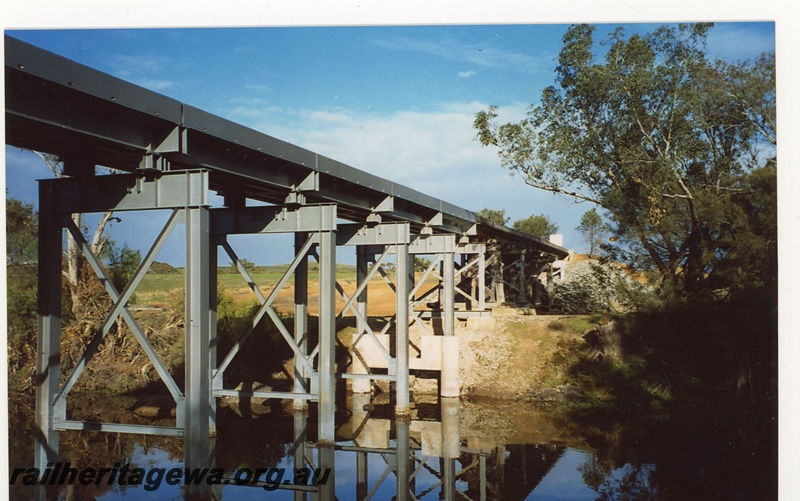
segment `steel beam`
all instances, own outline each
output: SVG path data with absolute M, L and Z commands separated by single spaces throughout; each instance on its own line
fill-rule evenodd
M 409 499 L 409 482 L 410 478 L 409 457 L 410 453 L 409 442 L 410 437 L 409 432 L 409 419 L 405 418 L 400 418 L 396 420 L 396 442 L 397 452 L 395 457 L 396 463 L 396 497 L 397 501 L 405 501 Z
M 215 389 L 212 396 L 218 397 L 253 398 L 289 399 L 293 399 L 297 401 L 312 400 L 317 399 L 317 395 L 303 392 L 288 392 L 266 391 L 256 391 L 227 389 Z
M 208 171 L 186 170 L 188 171 L 165 173 L 158 178 L 148 179 L 142 175 L 126 174 L 96 176 L 92 177 L 90 182 L 81 178 L 65 178 L 41 180 L 42 185 L 49 185 L 47 191 L 43 195 L 49 198 L 47 203 L 54 213 L 91 213 L 113 211 L 128 211 L 166 209 L 178 209 L 188 206 L 208 205 Z
M 210 237 L 208 247 L 208 281 L 207 290 L 209 295 L 208 304 L 208 344 L 209 348 L 208 359 L 209 366 L 208 373 L 205 377 L 209 380 L 209 432 L 212 436 L 216 436 L 217 426 L 217 414 L 216 416 L 217 404 L 216 399 L 213 394 L 213 374 L 215 373 L 217 365 L 217 347 L 218 343 L 217 332 L 217 312 L 218 300 L 217 296 L 218 280 L 218 260 L 219 238 Z M 214 451 L 212 447 L 209 451 Z
M 336 248 L 335 235 L 329 231 L 319 232 L 319 356 L 318 368 L 319 374 L 319 390 L 318 431 L 320 443 L 333 445 L 335 441 L 335 390 L 336 380 L 335 376 L 336 320 L 335 295 L 336 274 Z
M 452 253 L 456 251 L 456 246 L 455 235 L 450 234 L 448 235 L 421 235 L 414 239 L 409 247 L 409 253 L 413 255 Z
M 411 232 L 409 223 L 383 223 L 381 224 L 339 224 L 337 228 L 337 233 L 336 237 L 338 246 L 380 246 L 391 245 L 399 243 L 409 243 L 411 240 Z
M 373 214 L 386 220 L 403 221 L 460 235 L 482 235 L 540 250 L 564 257 L 565 249 L 506 227 L 494 224 L 472 212 L 208 113 L 6 36 L 6 144 L 52 153 L 64 157 L 88 158 L 92 163 L 129 171 L 160 169 L 212 169 L 211 187 L 222 192 L 238 192 L 247 197 L 278 204 L 294 193 L 302 192 L 308 201 L 339 204 L 361 222 Z
M 486 309 L 486 286 L 485 282 L 486 278 L 486 253 L 484 252 L 478 254 L 478 271 L 477 278 L 478 300 L 478 310 L 482 311 Z
M 36 411 L 34 467 L 43 472 L 48 462 L 58 461 L 59 441 L 59 433 L 53 428 L 55 410 L 51 404 L 59 389 L 61 370 L 61 355 L 60 351 L 61 331 L 61 295 L 62 227 L 57 221 L 57 217 L 50 211 L 51 192 L 53 185 L 49 183 L 39 183 L 40 209 L 38 231 L 38 329 L 35 386 L 36 390 Z M 63 405 L 64 415 L 67 408 Z
M 318 454 L 319 460 L 318 467 L 322 472 L 329 468 L 331 472 L 326 483 L 317 485 L 318 493 L 318 501 L 334 501 L 337 499 L 335 493 L 335 444 L 332 442 L 324 442 L 320 441 L 318 448 Z M 331 420 L 333 419 L 331 415 Z
M 356 452 L 356 499 L 359 501 L 365 500 L 368 492 L 368 458 L 366 452 Z
M 356 252 L 357 284 L 364 284 L 362 292 L 356 291 L 356 332 L 352 344 L 353 355 L 350 370 L 352 374 L 367 375 L 368 370 L 362 362 L 356 351 L 355 341 L 361 338 L 362 334 L 371 329 L 368 323 L 368 288 L 367 284 L 370 276 L 368 266 L 370 257 L 374 259 L 374 255 L 367 254 L 365 246 L 358 246 Z M 372 384 L 369 379 L 354 379 L 351 384 L 351 389 L 353 393 L 371 393 Z
M 132 434 L 183 437 L 185 436 L 185 429 L 177 427 L 156 426 L 129 424 L 106 423 L 77 421 L 71 420 L 64 420 L 57 423 L 54 429 L 63 430 L 72 430 L 94 432 L 127 433 Z
M 399 416 L 410 414 L 409 373 L 409 303 L 408 296 L 410 291 L 409 268 L 413 271 L 408 244 L 397 244 L 396 249 L 396 313 L 395 336 L 396 376 L 397 374 L 395 413 Z
M 294 207 L 282 205 L 238 208 L 222 208 L 212 210 L 213 221 L 212 226 L 213 233 L 227 235 L 231 234 L 284 233 L 331 231 L 337 228 L 337 213 L 335 205 L 327 204 Z
M 300 354 L 295 354 L 293 373 L 293 393 L 311 393 L 303 370 L 301 358 L 305 359 L 308 347 L 308 257 L 305 253 L 295 269 L 294 278 L 294 340 Z M 295 255 L 303 252 L 304 245 L 308 239 L 308 234 L 300 232 L 294 234 Z M 294 405 L 296 411 L 305 409 L 306 403 L 302 400 L 295 400 Z
M 455 266 L 453 253 L 445 253 L 443 257 L 442 303 L 444 315 L 444 336 L 452 336 L 455 332 Z
M 187 468 L 203 467 L 209 463 L 209 447 L 211 378 L 209 309 L 210 305 L 209 281 L 210 259 L 210 213 L 207 207 L 198 206 L 185 208 L 186 242 L 185 304 L 186 312 L 185 393 L 186 397 L 183 407 L 186 431 L 185 450 L 185 463 Z
M 295 407 L 293 415 L 293 434 L 294 442 L 293 467 L 296 472 L 301 468 L 305 468 L 306 464 L 305 459 L 305 450 L 307 423 L 307 416 L 303 409 L 299 409 Z M 307 497 L 303 492 L 298 491 L 294 493 L 294 501 L 306 501 Z

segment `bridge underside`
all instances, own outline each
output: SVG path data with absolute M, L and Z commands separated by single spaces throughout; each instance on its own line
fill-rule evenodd
M 6 144 L 58 155 L 67 177 L 40 181 L 39 248 L 39 330 L 37 352 L 37 468 L 57 458 L 59 430 L 84 430 L 175 435 L 186 437 L 186 466 L 208 464 L 208 433 L 213 433 L 216 397 L 293 398 L 300 409 L 310 401 L 318 403 L 318 441 L 333 443 L 336 379 L 351 379 L 353 392 L 370 392 L 372 381 L 384 379 L 394 384 L 396 413 L 409 413 L 409 374 L 414 368 L 441 371 L 440 395 L 458 397 L 458 341 L 453 332 L 458 318 L 487 314 L 495 304 L 512 303 L 534 306 L 547 302 L 546 286 L 536 279 L 554 260 L 567 255 L 564 249 L 484 220 L 476 214 L 223 119 L 23 43 L 6 36 Z M 120 316 L 134 334 L 177 404 L 175 426 L 165 427 L 86 422 L 67 419 L 67 395 Z M 164 244 L 180 224 L 184 228 L 186 252 L 185 384 L 177 385 L 127 305 Z M 169 210 L 167 222 L 125 290 L 117 290 L 71 218 L 72 213 Z M 114 304 L 71 374 L 61 383 L 61 268 L 64 231 L 72 235 Z M 225 373 L 261 321 L 271 321 L 294 353 L 294 382 L 292 392 L 249 391 L 225 387 Z M 236 265 L 260 304 L 251 324 L 228 353 L 216 353 L 217 262 L 221 251 Z M 228 237 L 242 235 L 294 234 L 294 259 L 271 293 L 265 298 L 239 259 Z M 372 327 L 366 294 L 371 281 L 381 275 L 396 293 L 395 312 L 376 332 Z M 357 318 L 350 364 L 338 367 L 335 356 L 337 323 L 347 314 Z M 348 295 L 336 280 L 337 253 L 355 248 L 357 279 L 356 291 Z M 285 327 L 272 305 L 278 293 L 292 279 L 294 284 L 294 328 Z M 318 261 L 318 332 L 309 333 L 309 260 Z M 409 327 L 415 323 L 424 331 L 418 352 L 410 353 Z M 426 257 L 426 267 L 415 272 L 415 256 Z M 426 328 L 429 318 L 441 319 L 441 329 Z M 116 170 L 113 175 L 97 175 L 97 165 Z M 343 298 L 345 307 L 337 309 L 337 295 Z M 393 263 L 395 273 L 386 273 L 387 263 Z

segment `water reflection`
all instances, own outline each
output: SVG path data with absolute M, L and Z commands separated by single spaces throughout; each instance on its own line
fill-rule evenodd
M 334 445 L 322 446 L 316 442 L 316 410 L 293 411 L 291 406 L 280 407 L 280 411 L 244 418 L 228 408 L 219 409 L 217 437 L 211 440 L 210 469 L 219 468 L 221 482 L 201 482 L 199 486 L 170 485 L 163 480 L 158 484 L 129 485 L 116 482 L 67 485 L 53 490 L 53 497 L 65 500 L 210 499 L 364 500 L 547 499 L 655 499 L 708 497 L 709 492 L 721 499 L 768 499 L 770 486 L 769 462 L 748 472 L 730 455 L 737 446 L 746 456 L 757 450 L 748 447 L 749 440 L 738 427 L 729 429 L 735 433 L 695 433 L 683 436 L 636 426 L 622 426 L 618 423 L 582 425 L 563 411 L 539 409 L 515 402 L 442 400 L 417 401 L 410 418 L 396 419 L 390 400 L 354 394 L 337 413 L 337 439 Z M 96 433 L 61 432 L 62 459 L 75 468 L 125 466 L 145 470 L 183 468 L 183 440 L 178 438 Z M 32 412 L 25 411 L 25 402 L 12 402 L 10 429 L 24 433 L 13 435 L 10 467 L 32 466 Z M 12 499 L 32 499 L 34 488 L 16 484 L 11 491 Z M 107 419 L 97 398 L 88 399 L 97 418 Z M 303 468 L 311 473 L 300 486 L 294 475 Z M 106 405 L 117 410 L 130 407 L 112 399 Z M 283 475 L 269 474 L 275 468 L 286 470 Z M 313 485 L 313 478 L 327 480 L 323 485 Z M 740 441 L 725 448 L 732 437 Z M 169 420 L 155 420 L 155 424 L 169 424 Z M 727 470 L 742 477 L 724 476 Z M 718 458 L 727 458 L 728 470 Z M 715 422 L 716 431 L 727 428 Z

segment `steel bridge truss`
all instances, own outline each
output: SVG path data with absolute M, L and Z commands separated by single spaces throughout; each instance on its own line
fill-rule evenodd
M 64 178 L 40 181 L 37 369 L 36 468 L 57 460 L 59 430 L 105 431 L 185 436 L 187 468 L 209 464 L 209 435 L 215 432 L 215 399 L 222 396 L 290 398 L 301 411 L 310 400 L 318 404 L 318 441 L 322 447 L 333 443 L 336 378 L 351 379 L 355 391 L 377 379 L 388 379 L 394 384 L 396 414 L 409 414 L 409 372 L 418 359 L 410 356 L 409 327 L 415 324 L 427 335 L 426 319 L 441 318 L 443 336 L 434 343 L 441 352 L 441 396 L 458 396 L 456 319 L 483 314 L 509 297 L 526 303 L 527 280 L 553 260 L 568 255 L 564 249 L 485 220 L 474 213 L 218 117 L 5 36 L 6 144 L 56 155 L 64 164 Z M 116 423 L 91 423 L 67 419 L 67 397 L 119 318 L 130 329 L 176 404 L 175 426 L 140 426 Z M 182 388 L 172 377 L 127 305 L 161 249 L 180 223 L 185 231 L 185 381 Z M 170 210 L 170 216 L 129 283 L 119 292 L 71 219 L 70 214 Z M 74 368 L 61 382 L 61 288 L 63 232 L 71 234 L 113 304 Z M 225 375 L 257 326 L 269 318 L 295 356 L 292 392 L 235 390 L 225 387 Z M 217 366 L 217 264 L 220 252 L 228 254 L 260 304 L 249 326 Z M 242 264 L 227 237 L 239 235 L 294 234 L 294 258 L 277 284 L 266 297 Z M 336 367 L 337 323 L 348 314 L 356 317 L 356 341 L 378 352 L 387 373 L 378 374 L 354 351 L 350 368 Z M 380 275 L 396 293 L 395 312 L 378 333 L 371 329 L 366 295 L 369 283 Z M 312 258 L 319 262 L 318 344 L 309 347 L 308 262 Z M 356 247 L 357 287 L 350 295 L 336 281 L 337 247 Z M 285 327 L 272 305 L 290 279 L 294 280 L 294 329 Z M 431 264 L 415 280 L 413 256 L 432 256 Z M 117 174 L 97 175 L 96 166 L 110 167 Z M 395 264 L 394 278 L 383 269 L 390 258 Z M 214 206 L 212 191 L 224 197 L 223 206 Z M 344 307 L 337 311 L 336 294 L 343 296 Z M 425 311 L 422 304 L 436 304 L 434 311 Z M 392 335 L 391 347 L 381 339 Z M 431 280 L 437 285 L 422 293 Z M 424 345 L 415 350 L 424 358 Z

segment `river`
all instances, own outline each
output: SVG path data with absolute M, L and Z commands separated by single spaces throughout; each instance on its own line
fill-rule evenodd
M 694 413 L 648 419 L 603 416 L 599 413 L 568 407 L 543 408 L 529 403 L 492 400 L 416 401 L 411 419 L 397 420 L 387 397 L 348 396 L 336 412 L 337 440 L 333 447 L 320 447 L 315 442 L 315 411 L 293 412 L 291 407 L 274 402 L 257 414 L 235 406 L 218 409 L 218 434 L 211 442 L 214 452 L 208 466 L 224 473 L 218 480 L 201 482 L 200 496 L 209 499 L 330 499 L 509 500 L 629 500 L 686 499 L 765 500 L 777 498 L 775 429 L 748 415 Z M 183 467 L 183 439 L 168 437 L 62 431 L 61 436 L 62 467 L 81 472 L 87 468 L 117 468 L 114 477 L 59 486 L 55 495 L 62 500 L 105 500 L 184 499 L 190 491 L 179 481 L 168 481 L 167 471 Z M 151 420 L 131 413 L 136 397 L 73 396 L 72 401 L 83 402 L 67 411 L 76 418 L 117 422 L 174 424 L 174 419 Z M 33 467 L 32 400 L 13 398 L 10 404 L 10 471 Z M 31 499 L 34 487 L 23 485 L 24 473 L 20 472 L 11 488 L 11 499 Z M 309 482 L 293 477 L 300 466 L 310 473 Z M 326 481 L 323 486 L 308 485 L 315 476 Z M 333 464 L 327 479 L 322 464 Z M 134 469 L 142 467 L 144 475 L 137 480 Z M 253 484 L 257 471 L 261 482 Z M 128 467 L 123 481 L 122 467 Z

